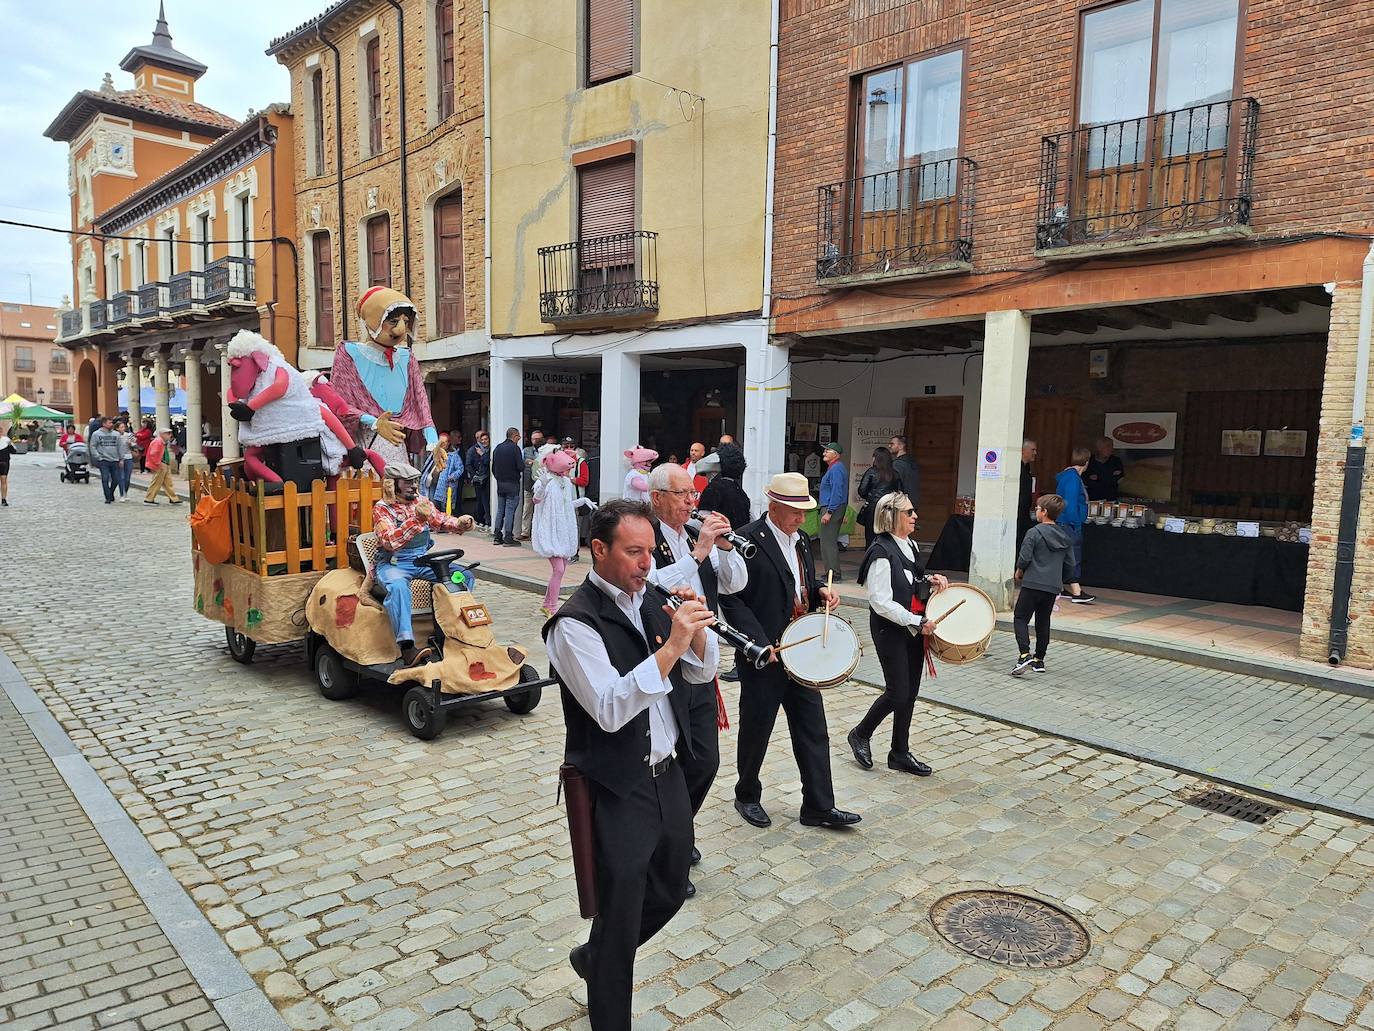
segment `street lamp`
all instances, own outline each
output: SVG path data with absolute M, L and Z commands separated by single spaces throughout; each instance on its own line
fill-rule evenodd
M 43 405 L 46 394 L 45 388 L 39 387 L 36 392 L 36 398 L 39 405 Z

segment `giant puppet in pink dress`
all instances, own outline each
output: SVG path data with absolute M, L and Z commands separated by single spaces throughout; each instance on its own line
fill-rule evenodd
M 361 427 L 359 434 L 365 447 L 374 448 L 386 462 L 409 464 L 408 435 L 423 435 L 425 450 L 432 449 L 438 439 L 418 362 L 408 344 L 416 317 L 415 305 L 404 295 L 388 287 L 374 286 L 363 293 L 356 307 L 368 340 L 344 342 L 337 346 L 329 380 L 335 392 L 358 418 Z

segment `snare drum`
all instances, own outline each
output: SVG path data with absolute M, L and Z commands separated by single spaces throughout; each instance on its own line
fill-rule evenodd
M 977 659 L 985 653 L 996 625 L 996 609 L 990 597 L 977 587 L 968 584 L 956 583 L 932 595 L 926 605 L 926 617 L 934 621 L 946 613 L 952 613 L 935 626 L 932 635 L 927 638 L 927 646 L 936 657 L 948 663 L 961 664 Z M 952 611 L 957 604 L 958 610 Z
M 802 685 L 819 689 L 833 687 L 849 679 L 857 668 L 862 654 L 859 638 L 851 625 L 832 611 L 829 617 L 828 637 L 825 631 L 826 614 L 822 611 L 801 616 L 786 627 L 779 642 L 779 660 L 790 677 Z

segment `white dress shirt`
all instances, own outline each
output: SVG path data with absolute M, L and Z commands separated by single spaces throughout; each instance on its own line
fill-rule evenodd
M 808 601 L 803 595 L 805 584 L 799 568 L 797 547 L 799 542 L 799 533 L 787 535 L 772 521 L 771 516 L 765 519 L 766 525 L 774 537 L 791 574 L 794 580 L 794 597 L 804 603 Z
M 700 596 L 706 595 L 698 565 L 692 554 L 692 543 L 684 531 L 678 531 L 659 520 L 658 524 L 675 561 L 670 566 L 652 568 L 649 575 L 652 582 L 669 591 L 680 585 L 687 585 Z M 734 550 L 722 551 L 713 546 L 709 558 L 716 572 L 720 595 L 732 594 L 742 590 L 747 583 L 748 574 L 745 562 Z M 706 634 L 706 645 L 700 667 L 689 665 L 683 669 L 684 680 L 689 683 L 708 683 L 714 680 L 719 667 L 719 639 L 712 630 Z
M 870 608 L 882 618 L 899 626 L 919 628 L 924 618 L 903 608 L 895 601 L 892 590 L 890 561 L 885 557 L 877 557 L 870 565 L 866 574 L 866 584 Z M 914 562 L 918 553 L 914 540 L 893 537 L 897 547 Z M 914 577 L 909 568 L 904 570 L 908 582 L 914 584 Z
M 619 674 L 610 659 L 603 640 L 592 628 L 578 620 L 569 618 L 557 621 L 547 640 L 547 654 L 562 680 L 588 714 L 608 733 L 620 730 L 642 711 L 648 709 L 650 746 L 647 762 L 656 763 L 673 754 L 680 733 L 668 698 L 673 684 L 661 675 L 652 653 L 625 675 Z M 631 596 L 608 582 L 593 570 L 587 578 L 610 598 L 641 635 L 645 634 L 640 612 L 645 592 Z M 683 656 L 684 674 L 700 671 L 705 662 L 689 649 Z M 713 634 L 707 634 L 707 659 L 713 646 Z M 660 646 L 658 642 L 648 642 L 652 652 Z

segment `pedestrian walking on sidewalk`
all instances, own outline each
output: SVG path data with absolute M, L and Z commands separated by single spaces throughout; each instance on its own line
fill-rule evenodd
M 106 504 L 113 504 L 119 480 L 120 460 L 120 437 L 113 427 L 113 419 L 107 416 L 102 418 L 98 428 L 90 435 L 89 451 L 92 459 L 99 469 Z
M 171 504 L 178 505 L 182 503 L 173 486 L 173 456 L 171 446 L 172 430 L 169 428 L 160 430 L 149 445 L 146 456 L 146 466 L 155 472 L 144 499 L 146 505 L 158 505 L 157 496 L 160 490 L 166 493 Z
M 1075 597 L 1081 596 L 1081 588 L 1076 578 L 1076 565 L 1071 534 L 1057 522 L 1065 507 L 1065 499 L 1054 493 L 1039 497 L 1036 507 L 1037 524 L 1028 531 L 1022 543 L 1016 564 L 1015 579 L 1022 584 L 1014 608 L 1014 633 L 1018 646 L 1018 658 L 1011 672 L 1019 677 L 1029 670 L 1042 673 L 1046 671 L 1044 660 L 1049 645 L 1052 613 L 1057 599 L 1062 590 Z M 1033 615 L 1035 621 L 1036 643 L 1034 654 L 1030 651 L 1029 622 Z
M 522 453 L 519 444 L 521 433 L 516 427 L 510 427 L 506 432 L 506 439 L 493 450 L 491 464 L 492 472 L 497 484 L 498 506 L 493 525 L 493 537 L 494 543 L 511 547 L 520 547 L 516 538 L 521 496 L 521 480 L 524 469 Z
M 1074 564 L 1072 580 L 1076 582 L 1081 576 L 1083 553 L 1083 527 L 1087 518 L 1089 500 L 1083 476 L 1092 453 L 1086 448 L 1075 448 L 1071 456 L 1071 464 L 1058 474 L 1056 481 L 1056 491 L 1063 504 L 1063 509 L 1056 521 L 1067 533 L 1072 545 Z M 1062 596 L 1076 603 L 1089 603 L 1095 600 L 1093 596 L 1079 591 L 1070 596 L 1066 591 Z
M 839 537 L 842 524 L 845 518 L 849 493 L 848 473 L 841 458 L 843 452 L 840 444 L 832 442 L 826 445 L 822 456 L 828 468 L 821 480 L 819 492 L 820 516 L 820 538 L 823 565 L 828 574 L 833 573 L 833 581 L 838 583 L 842 580 L 839 559 Z
M 126 420 L 121 419 L 115 423 L 115 429 L 119 437 L 119 448 L 120 464 L 118 481 L 119 501 L 123 503 L 127 502 L 131 479 L 136 443 L 135 435 L 130 431 Z

